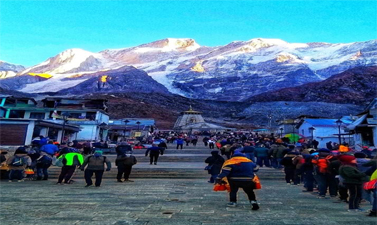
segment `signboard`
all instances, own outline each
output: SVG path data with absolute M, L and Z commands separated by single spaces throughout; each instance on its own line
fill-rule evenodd
M 135 132 L 134 135 L 135 137 L 139 137 L 143 134 L 140 132 Z

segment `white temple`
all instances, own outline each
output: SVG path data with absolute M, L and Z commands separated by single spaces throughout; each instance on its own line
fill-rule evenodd
M 194 132 L 199 131 L 218 132 L 222 132 L 228 130 L 229 128 L 205 122 L 202 116 L 202 113 L 198 111 L 194 111 L 190 104 L 190 106 L 189 110 L 183 112 L 182 111 L 180 116 L 178 117 L 173 129 L 176 131 L 183 132 Z

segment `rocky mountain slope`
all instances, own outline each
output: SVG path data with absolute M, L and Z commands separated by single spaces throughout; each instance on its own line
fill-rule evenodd
M 73 79 L 77 77 L 84 77 L 84 74 L 95 74 L 100 71 L 111 70 L 127 65 L 143 70 L 155 80 L 166 87 L 170 92 L 197 99 L 207 99 L 229 101 L 243 101 L 253 96 L 266 92 L 288 87 L 293 87 L 312 82 L 322 81 L 334 75 L 355 67 L 377 66 L 377 40 L 342 44 L 316 43 L 299 44 L 286 42 L 278 39 L 252 39 L 248 41 L 236 41 L 223 46 L 213 47 L 201 46 L 192 39 L 177 39 L 169 38 L 134 47 L 119 49 L 105 50 L 97 53 L 93 53 L 79 49 L 69 49 L 39 64 L 20 72 L 17 77 L 29 74 L 50 74 L 48 80 L 42 86 L 39 81 L 25 86 L 7 86 L 6 88 L 23 92 L 38 93 L 42 91 L 52 92 L 66 91 L 86 81 L 88 79 Z M 53 90 L 43 90 L 41 86 L 47 87 L 47 82 L 54 86 Z
M 16 76 L 16 74 L 26 69 L 25 68 L 25 67 L 21 65 L 17 65 L 8 63 L 3 61 L 0 61 L 0 79 L 8 78 L 11 77 Z
M 377 66 L 372 66 L 370 67 L 357 67 L 333 76 L 323 81 L 310 83 L 295 87 L 281 89 L 276 91 L 268 92 L 251 97 L 247 102 L 261 102 L 284 101 L 313 102 L 350 103 L 360 105 L 368 102 L 377 97 Z

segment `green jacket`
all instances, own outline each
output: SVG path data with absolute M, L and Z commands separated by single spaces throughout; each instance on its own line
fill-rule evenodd
M 343 183 L 346 184 L 357 184 L 361 185 L 364 182 L 368 181 L 368 176 L 364 173 L 360 172 L 356 167 L 348 165 L 344 165 L 339 168 L 339 175 L 344 179 Z
M 82 165 L 84 161 L 84 157 L 79 153 L 71 152 L 72 153 L 68 153 L 64 154 L 58 158 L 64 157 L 62 161 L 65 166 L 80 166 Z

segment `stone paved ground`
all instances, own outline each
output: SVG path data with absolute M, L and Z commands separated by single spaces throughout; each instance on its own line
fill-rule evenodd
M 260 211 L 251 211 L 244 193 L 240 192 L 239 197 L 239 205 L 235 208 L 226 208 L 228 196 L 225 192 L 212 192 L 212 185 L 201 179 L 135 179 L 135 183 L 118 183 L 110 179 L 105 180 L 100 188 L 93 187 L 85 188 L 84 180 L 78 179 L 73 185 L 55 185 L 53 181 L 30 181 L 9 183 L 5 181 L 0 182 L 1 201 L 0 214 L 0 225 L 29 224 L 53 225 L 64 224 L 79 224 L 104 225 L 108 224 L 125 225 L 139 224 L 148 225 L 161 224 L 192 225 L 219 225 L 223 224 L 242 225 L 259 224 L 263 225 L 276 224 L 351 224 L 373 225 L 377 224 L 377 218 L 366 217 L 364 213 L 353 213 L 347 212 L 347 204 L 335 203 L 330 199 L 317 199 L 314 195 L 301 192 L 301 186 L 286 185 L 284 181 L 262 180 L 263 189 L 257 191 L 257 197 L 260 203 Z M 364 209 L 370 209 L 371 205 L 363 204 Z M 83 176 L 81 172 L 77 177 Z

